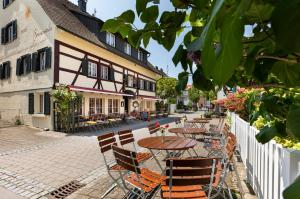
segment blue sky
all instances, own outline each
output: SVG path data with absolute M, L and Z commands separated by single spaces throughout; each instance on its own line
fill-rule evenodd
M 178 73 L 182 72 L 181 66 L 179 64 L 176 68 L 172 62 L 172 58 L 178 46 L 183 39 L 184 35 L 185 34 L 181 34 L 181 36 L 177 38 L 176 42 L 172 50 L 169 52 L 163 48 L 163 47 L 156 43 L 156 41 L 151 40 L 147 48 L 147 49 L 151 54 L 149 61 L 156 66 L 163 68 L 165 72 L 167 72 L 169 76 L 176 77 L 178 76 Z M 135 0 L 88 0 L 87 10 L 90 14 L 94 13 L 95 8 L 97 12 L 96 15 L 97 17 L 105 21 L 106 20 L 118 16 L 125 11 L 129 9 L 135 10 Z M 162 0 L 164 1 L 160 1 L 160 12 L 167 10 L 171 10 L 174 9 L 171 3 L 167 0 Z M 141 22 L 136 20 L 135 24 L 137 27 L 141 27 L 144 25 Z M 246 27 L 246 35 L 249 35 L 249 32 L 251 32 L 251 27 Z M 74 3 L 77 4 L 77 0 L 69 0 Z

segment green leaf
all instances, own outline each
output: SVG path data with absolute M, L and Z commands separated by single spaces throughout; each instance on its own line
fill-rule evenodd
M 177 50 L 172 59 L 173 62 L 176 67 L 180 61 L 183 57 L 184 49 L 183 50 L 183 45 L 180 45 Z M 186 59 L 186 57 L 183 58 Z
M 273 65 L 275 61 L 271 59 L 260 59 L 256 61 L 255 66 L 253 73 L 253 77 L 259 81 L 261 83 L 265 83 L 268 78 L 269 74 L 271 71 Z
M 119 29 L 122 24 L 123 23 L 118 20 L 114 19 L 110 19 L 108 20 L 104 23 L 102 27 L 102 31 L 107 31 L 112 33 L 116 33 Z
M 128 10 L 124 12 L 118 17 L 117 18 L 117 19 L 122 20 L 127 23 L 131 23 L 131 24 L 133 23 L 135 19 L 135 15 L 133 11 L 132 10 Z
M 151 32 L 145 32 L 147 33 L 143 33 L 142 37 L 143 41 L 143 44 L 145 48 L 148 46 L 151 36 Z
M 192 52 L 198 51 L 202 49 L 202 45 L 203 39 L 199 37 L 199 38 L 196 39 L 188 45 L 187 50 L 187 51 Z
M 244 66 L 245 69 L 247 74 L 250 75 L 252 75 L 253 72 L 255 67 L 255 57 L 257 53 L 260 49 L 260 47 L 259 46 L 255 46 L 249 53 L 247 56 Z
M 172 3 L 174 7 L 181 9 L 187 9 L 189 5 L 189 1 L 183 0 L 171 0 Z
M 172 30 L 173 29 L 169 29 L 164 32 L 164 37 L 162 39 L 162 43 L 166 50 L 167 49 L 169 51 L 171 50 L 175 42 L 176 38 L 176 31 Z
M 256 137 L 257 141 L 263 144 L 267 143 L 268 142 L 274 138 L 277 134 L 277 129 L 275 127 L 271 127 L 265 126 L 266 127 L 262 128 L 258 134 L 256 134 Z
M 199 10 L 195 8 L 193 8 L 190 14 L 190 19 L 189 17 L 190 22 L 194 22 L 197 21 L 199 14 Z
M 300 12 L 299 13 L 300 7 L 300 0 L 291 0 L 287 1 L 283 0 L 280 0 L 275 9 L 272 16 L 271 21 L 274 32 L 276 37 L 276 41 L 284 48 L 293 52 L 300 52 Z
M 187 72 L 183 72 L 179 74 L 178 77 L 178 84 L 177 88 L 180 90 L 185 90 L 186 86 L 188 82 L 189 77 L 189 73 Z
M 141 13 L 146 9 L 147 5 L 150 1 L 151 0 L 136 0 L 136 10 L 139 17 Z
M 216 62 L 215 66 L 212 66 L 213 71 L 212 74 L 213 79 L 220 85 L 224 84 L 230 79 L 233 74 L 236 67 L 240 64 L 243 53 L 243 46 L 242 41 L 244 30 L 244 26 L 240 17 L 232 17 L 232 15 L 227 15 L 224 20 L 221 30 L 221 50 Z
M 141 31 L 137 31 L 131 30 L 128 36 L 128 40 L 130 44 L 136 48 L 138 48 L 140 45 L 142 33 Z
M 196 71 L 194 72 L 193 77 L 193 86 L 198 89 L 204 91 L 208 91 L 213 89 L 214 87 L 212 82 L 206 78 L 203 72 L 202 66 L 198 66 Z
M 298 139 L 300 139 L 300 130 L 299 132 L 300 126 L 300 106 L 294 105 L 290 107 L 287 117 L 287 132 L 289 135 Z
M 300 64 L 290 64 L 286 62 L 280 61 L 278 61 L 273 65 L 272 72 L 275 75 L 284 83 L 288 86 L 295 86 L 299 85 L 300 81 Z
M 126 24 L 122 26 L 121 26 L 118 31 L 124 39 L 125 38 L 126 38 L 131 30 L 132 30 L 132 27 L 130 25 Z
M 300 198 L 300 176 L 298 176 L 294 182 L 290 185 L 283 191 L 283 195 L 284 199 L 293 199 Z
M 152 22 L 156 20 L 159 14 L 159 10 L 158 6 L 154 5 L 156 6 L 151 6 L 146 9 L 142 12 L 141 19 L 142 22 L 147 23 Z

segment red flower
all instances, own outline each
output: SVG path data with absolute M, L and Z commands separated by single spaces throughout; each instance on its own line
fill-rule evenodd
M 164 128 L 169 128 L 169 124 L 168 124 L 164 126 L 166 127 Z
M 160 127 L 160 123 L 158 122 L 156 122 L 155 125 L 156 128 L 159 128 Z

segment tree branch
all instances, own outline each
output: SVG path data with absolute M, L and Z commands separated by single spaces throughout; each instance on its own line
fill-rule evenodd
M 266 55 L 259 55 L 255 57 L 256 60 L 261 59 L 273 59 L 286 62 L 296 64 L 294 63 L 298 63 L 298 61 L 296 60 L 289 59 L 285 58 L 272 56 Z

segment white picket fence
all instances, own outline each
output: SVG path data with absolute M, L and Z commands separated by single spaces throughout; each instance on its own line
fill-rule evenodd
M 264 145 L 257 142 L 255 136 L 258 132 L 258 130 L 242 119 L 237 115 L 231 112 L 231 131 L 236 135 L 238 144 L 238 149 L 240 152 L 241 158 L 246 168 L 247 174 L 247 182 L 252 186 L 259 199 L 283 199 L 282 193 L 284 189 L 290 185 L 300 173 L 300 151 L 286 149 L 272 141 Z

